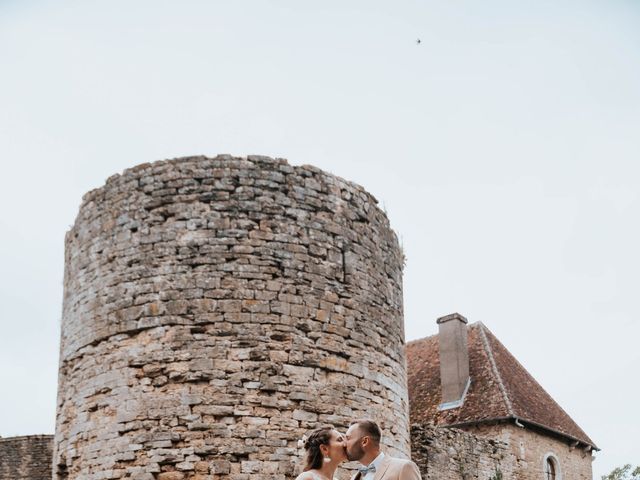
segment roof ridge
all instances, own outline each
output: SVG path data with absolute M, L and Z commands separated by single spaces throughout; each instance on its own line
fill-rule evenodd
M 492 350 L 487 338 L 485 330 L 487 327 L 481 322 L 477 322 L 480 328 L 479 329 L 484 347 L 490 362 L 492 372 L 501 392 L 508 413 L 511 417 L 515 417 L 513 412 L 513 408 L 505 387 L 501 376 L 494 358 Z
M 405 345 L 409 345 L 410 344 L 415 343 L 433 338 L 438 336 L 437 332 L 436 334 L 431 335 L 415 339 L 407 341 L 405 341 Z
M 434 334 L 419 338 L 414 339 L 407 341 L 405 341 L 405 345 L 407 345 L 430 339 L 435 338 L 433 337 L 438 337 L 439 333 L 434 333 Z M 468 329 L 472 328 L 476 328 L 481 326 L 484 327 L 483 323 L 479 321 L 475 321 L 477 322 L 469 323 L 467 326 Z

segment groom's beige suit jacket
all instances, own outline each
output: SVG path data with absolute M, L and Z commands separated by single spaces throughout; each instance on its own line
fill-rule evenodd
M 409 460 L 395 458 L 385 455 L 383 458 L 379 468 L 375 472 L 374 480 L 421 480 L 421 476 L 418 468 L 416 464 Z M 357 472 L 352 478 L 351 480 L 361 480 L 361 473 Z

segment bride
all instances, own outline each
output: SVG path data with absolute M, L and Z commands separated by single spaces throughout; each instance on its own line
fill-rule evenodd
M 305 466 L 303 471 L 295 480 L 333 480 L 335 471 L 339 464 L 347 460 L 345 449 L 345 439 L 338 431 L 328 427 L 315 430 L 307 437 L 303 437 L 301 446 L 306 450 Z

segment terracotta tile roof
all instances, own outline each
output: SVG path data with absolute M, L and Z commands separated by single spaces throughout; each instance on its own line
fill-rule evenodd
M 438 407 L 441 401 L 439 349 L 437 335 L 409 342 L 406 348 L 411 423 L 432 423 L 442 426 L 481 423 L 485 421 L 515 419 L 596 448 L 594 443 L 585 433 L 481 322 L 468 325 L 468 341 L 471 383 L 463 406 L 439 412 Z

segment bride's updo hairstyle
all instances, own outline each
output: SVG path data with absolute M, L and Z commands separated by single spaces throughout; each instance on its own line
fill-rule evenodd
M 306 452 L 304 472 L 313 469 L 320 469 L 323 464 L 323 455 L 320 449 L 320 445 L 329 445 L 332 435 L 333 429 L 329 427 L 325 427 L 314 430 L 303 442 L 303 446 Z

